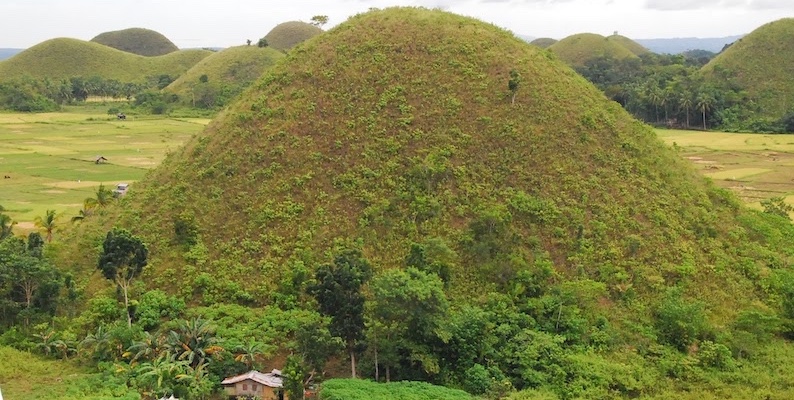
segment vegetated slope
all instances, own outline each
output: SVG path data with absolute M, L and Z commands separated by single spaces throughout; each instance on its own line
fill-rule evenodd
M 0 388 L 5 399 L 21 399 L 40 400 L 51 399 L 74 400 L 106 400 L 123 398 L 126 393 L 132 398 L 140 398 L 136 394 L 126 388 L 123 381 L 113 377 L 89 373 L 88 369 L 79 367 L 76 361 L 49 360 L 33 354 L 8 347 L 0 346 L 0 357 L 3 361 L 0 365 Z
M 771 118 L 780 118 L 786 113 L 794 111 L 794 58 L 794 18 L 786 18 L 763 25 L 733 44 L 703 67 L 707 79 L 718 85 L 738 86 L 747 92 L 759 115 Z
M 279 24 L 275 27 L 264 37 L 267 41 L 269 46 L 281 51 L 286 51 L 303 42 L 323 32 L 321 28 L 305 22 L 297 21 L 290 21 Z
M 583 66 L 590 60 L 603 57 L 607 57 L 615 59 L 621 59 L 637 57 L 634 53 L 615 40 L 611 40 L 601 35 L 589 33 L 582 33 L 569 36 L 550 46 L 549 49 L 555 53 L 560 59 L 573 66 Z
M 551 38 L 538 38 L 536 39 L 531 41 L 530 44 L 532 44 L 541 48 L 547 48 L 556 43 L 557 43 L 558 40 Z
M 165 36 L 158 32 L 152 30 L 141 28 L 130 28 L 127 29 L 102 33 L 91 39 L 91 42 L 102 44 L 119 50 L 143 56 L 158 56 L 168 54 L 179 50 L 178 47 Z
M 212 52 L 204 50 L 184 50 L 157 57 L 147 57 L 131 54 L 96 43 L 67 38 L 57 38 L 40 43 L 0 63 L 0 81 L 27 76 L 37 79 L 54 79 L 97 76 L 107 79 L 114 79 L 125 82 L 139 82 L 146 81 L 147 77 L 165 74 L 173 76 L 179 76 Z
M 206 75 L 206 83 L 230 86 L 237 88 L 246 87 L 262 75 L 264 71 L 280 59 L 284 57 L 283 53 L 269 47 L 261 48 L 254 46 L 239 46 L 228 48 L 206 57 L 168 86 L 165 91 L 177 94 L 189 99 L 192 88 L 201 81 L 201 77 Z
M 759 244 L 763 235 L 749 236 L 747 225 L 757 214 L 743 211 L 734 196 L 707 183 L 654 134 L 563 63 L 492 25 L 438 11 L 397 8 L 359 15 L 304 45 L 273 68 L 203 132 L 136 184 L 116 212 L 83 221 L 77 239 L 64 241 L 75 247 L 58 252 L 66 259 L 59 265 L 77 265 L 93 271 L 97 244 L 112 224 L 129 227 L 149 244 L 152 259 L 143 282 L 177 292 L 196 303 L 212 298 L 255 304 L 269 303 L 276 287 L 296 262 L 311 267 L 328 260 L 330 250 L 341 241 L 357 242 L 377 269 L 401 267 L 412 243 L 432 242 L 450 250 L 450 293 L 472 297 L 493 290 L 503 290 L 518 274 L 534 265 L 549 263 L 560 275 L 602 281 L 612 297 L 654 296 L 676 283 L 708 303 L 714 318 L 723 318 L 755 299 L 756 287 L 742 274 L 785 263 L 781 256 Z M 621 306 L 615 304 L 609 316 L 619 318 Z M 508 88 L 518 82 L 515 97 Z
M 632 53 L 637 56 L 644 54 L 650 53 L 650 51 L 642 45 L 635 41 L 627 37 L 618 34 L 614 34 L 606 37 L 608 41 L 612 41 L 622 46 L 627 49 Z
M 323 382 L 320 395 L 322 399 L 329 400 L 389 400 L 393 399 L 452 400 L 474 400 L 475 397 L 461 390 L 451 389 L 422 382 L 401 382 L 379 383 L 358 379 L 333 379 Z

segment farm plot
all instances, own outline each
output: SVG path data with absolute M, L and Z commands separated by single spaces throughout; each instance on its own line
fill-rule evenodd
M 657 135 L 668 144 L 677 148 L 682 157 L 689 160 L 706 176 L 722 187 L 731 189 L 751 207 L 760 207 L 760 201 L 774 197 L 784 197 L 789 204 L 794 204 L 794 135 L 772 134 L 754 134 L 673 130 L 657 129 Z
M 121 121 L 107 115 L 76 112 L 38 114 L 8 113 L 0 114 L 0 185 L 0 204 L 13 219 L 19 222 L 21 227 L 29 226 L 36 216 L 43 215 L 47 209 L 53 209 L 66 218 L 76 215 L 86 197 L 92 197 L 101 183 L 112 189 L 119 182 L 132 183 L 142 178 L 147 171 L 160 163 L 168 151 L 176 149 L 194 134 L 200 132 L 210 120 L 203 119 L 138 118 Z

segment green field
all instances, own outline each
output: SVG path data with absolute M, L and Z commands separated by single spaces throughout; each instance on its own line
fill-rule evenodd
M 178 148 L 185 140 L 202 129 L 208 123 L 208 119 L 129 117 L 125 122 L 87 108 L 76 112 L 48 113 L 41 114 L 7 113 L 0 114 L 0 179 L 0 203 L 11 217 L 19 223 L 18 228 L 22 230 L 29 229 L 35 217 L 43 214 L 48 209 L 54 209 L 67 219 L 78 212 L 85 198 L 92 196 L 101 183 L 112 188 L 119 182 L 132 183 L 142 178 L 149 169 L 159 164 L 168 151 Z M 100 165 L 95 163 L 99 155 L 108 160 Z
M 790 204 L 794 204 L 794 135 L 737 133 L 711 132 L 657 129 L 657 133 L 667 144 L 676 146 L 683 157 L 691 161 L 706 176 L 722 187 L 731 189 L 752 207 L 760 207 L 760 200 L 781 196 Z

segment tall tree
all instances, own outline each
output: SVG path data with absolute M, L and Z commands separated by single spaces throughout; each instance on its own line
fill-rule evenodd
M 706 115 L 708 111 L 712 110 L 715 101 L 713 96 L 709 93 L 701 93 L 698 97 L 696 103 L 696 107 L 700 110 L 702 114 L 703 124 L 703 129 L 707 131 L 707 120 Z
M 129 298 L 128 293 L 131 283 L 142 271 L 147 264 L 148 250 L 146 246 L 140 239 L 124 229 L 114 228 L 107 235 L 103 243 L 103 250 L 99 257 L 98 268 L 106 279 L 114 281 L 122 290 L 128 319 L 128 326 L 131 326 L 132 319 L 129 307 Z
M 333 335 L 341 337 L 344 341 L 351 360 L 351 376 L 356 378 L 356 344 L 363 338 L 364 324 L 364 305 L 365 299 L 361 291 L 361 286 L 371 277 L 372 269 L 368 262 L 357 249 L 344 249 L 335 258 L 333 264 L 323 264 L 317 270 L 315 275 L 316 283 L 309 286 L 306 291 L 317 300 L 320 312 L 331 318 L 330 330 Z
M 35 226 L 42 230 L 46 231 L 46 239 L 49 244 L 52 240 L 53 233 L 56 227 L 57 222 L 57 218 L 55 210 L 46 210 L 45 215 L 43 216 L 37 216 L 34 221 Z
M 328 22 L 329 18 L 328 16 L 324 15 L 316 15 L 311 18 L 311 24 L 320 28 Z

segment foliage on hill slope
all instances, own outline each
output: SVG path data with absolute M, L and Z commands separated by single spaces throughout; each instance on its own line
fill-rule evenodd
M 532 44 L 539 47 L 544 48 L 544 49 L 549 47 L 558 41 L 558 40 L 551 38 L 538 38 L 531 41 L 530 44 Z
M 777 119 L 794 110 L 794 76 L 791 72 L 791 66 L 794 62 L 794 18 L 786 18 L 763 25 L 734 43 L 704 66 L 702 70 L 708 80 L 718 86 L 733 88 L 737 87 L 746 91 L 750 99 L 744 103 L 746 108 L 772 119 Z
M 587 33 L 582 33 L 569 36 L 548 47 L 553 52 L 562 60 L 572 66 L 583 66 L 590 60 L 605 57 L 615 59 L 636 58 L 637 56 L 619 42 L 597 34 Z
M 183 50 L 156 57 L 145 57 L 121 51 L 96 43 L 67 38 L 57 38 L 40 43 L 0 63 L 0 80 L 11 80 L 27 76 L 37 79 L 66 79 L 74 77 L 83 77 L 87 78 L 96 76 L 106 79 L 114 79 L 124 82 L 144 82 L 152 76 L 164 75 L 177 76 L 182 74 L 198 62 L 213 53 L 206 50 Z
M 149 243 L 154 266 L 147 271 L 149 284 L 184 288 L 188 300 L 201 302 L 203 296 L 263 304 L 271 302 L 273 293 L 295 263 L 313 266 L 328 259 L 328 252 L 340 241 L 356 241 L 378 269 L 402 266 L 411 244 L 433 239 L 451 250 L 451 292 L 468 295 L 504 289 L 526 268 L 550 262 L 561 275 L 603 281 L 610 299 L 629 308 L 619 300 L 645 294 L 660 295 L 671 285 L 681 285 L 688 293 L 710 301 L 712 319 L 727 320 L 742 306 L 764 295 L 747 277 L 787 263 L 786 257 L 763 246 L 767 234 L 755 233 L 756 214 L 746 215 L 735 198 L 705 182 L 652 133 L 574 72 L 542 51 L 490 25 L 444 13 L 409 9 L 392 9 L 357 16 L 303 47 L 265 75 L 241 100 L 180 151 L 174 153 L 123 199 L 121 215 L 83 222 L 80 250 L 62 251 L 72 265 L 92 266 L 97 255 L 90 250 L 113 222 L 132 228 Z M 514 75 L 521 76 L 513 105 L 508 83 Z M 646 318 L 648 309 L 641 307 L 636 318 Z
M 90 41 L 108 46 L 122 51 L 143 56 L 159 56 L 171 53 L 179 50 L 177 46 L 161 33 L 152 30 L 141 28 L 130 28 L 122 30 L 105 32 L 98 35 Z
M 634 55 L 639 56 L 643 54 L 650 53 L 650 50 L 649 50 L 637 42 L 627 37 L 616 34 L 612 34 L 614 35 L 607 36 L 606 39 L 617 43 L 624 47 L 634 54 Z
M 141 398 L 136 392 L 128 390 L 123 382 L 111 376 L 88 372 L 88 369 L 79 367 L 76 361 L 54 360 L 48 360 L 43 357 L 0 345 L 0 357 L 3 361 L 0 365 L 0 386 L 4 397 L 10 399 L 47 400 L 53 399 L 70 400 L 84 399 L 93 400 L 125 399 L 134 400 Z
M 199 87 L 209 85 L 220 91 L 239 93 L 263 74 L 265 70 L 273 65 L 284 56 L 281 52 L 269 47 L 263 48 L 252 46 L 238 46 L 228 48 L 206 57 L 165 88 L 166 92 L 174 93 L 185 99 L 190 99 L 194 96 L 193 89 Z
M 297 45 L 309 39 L 322 33 L 322 29 L 309 23 L 298 21 L 289 21 L 280 24 L 271 29 L 265 37 L 269 46 L 281 51 L 285 52 Z

